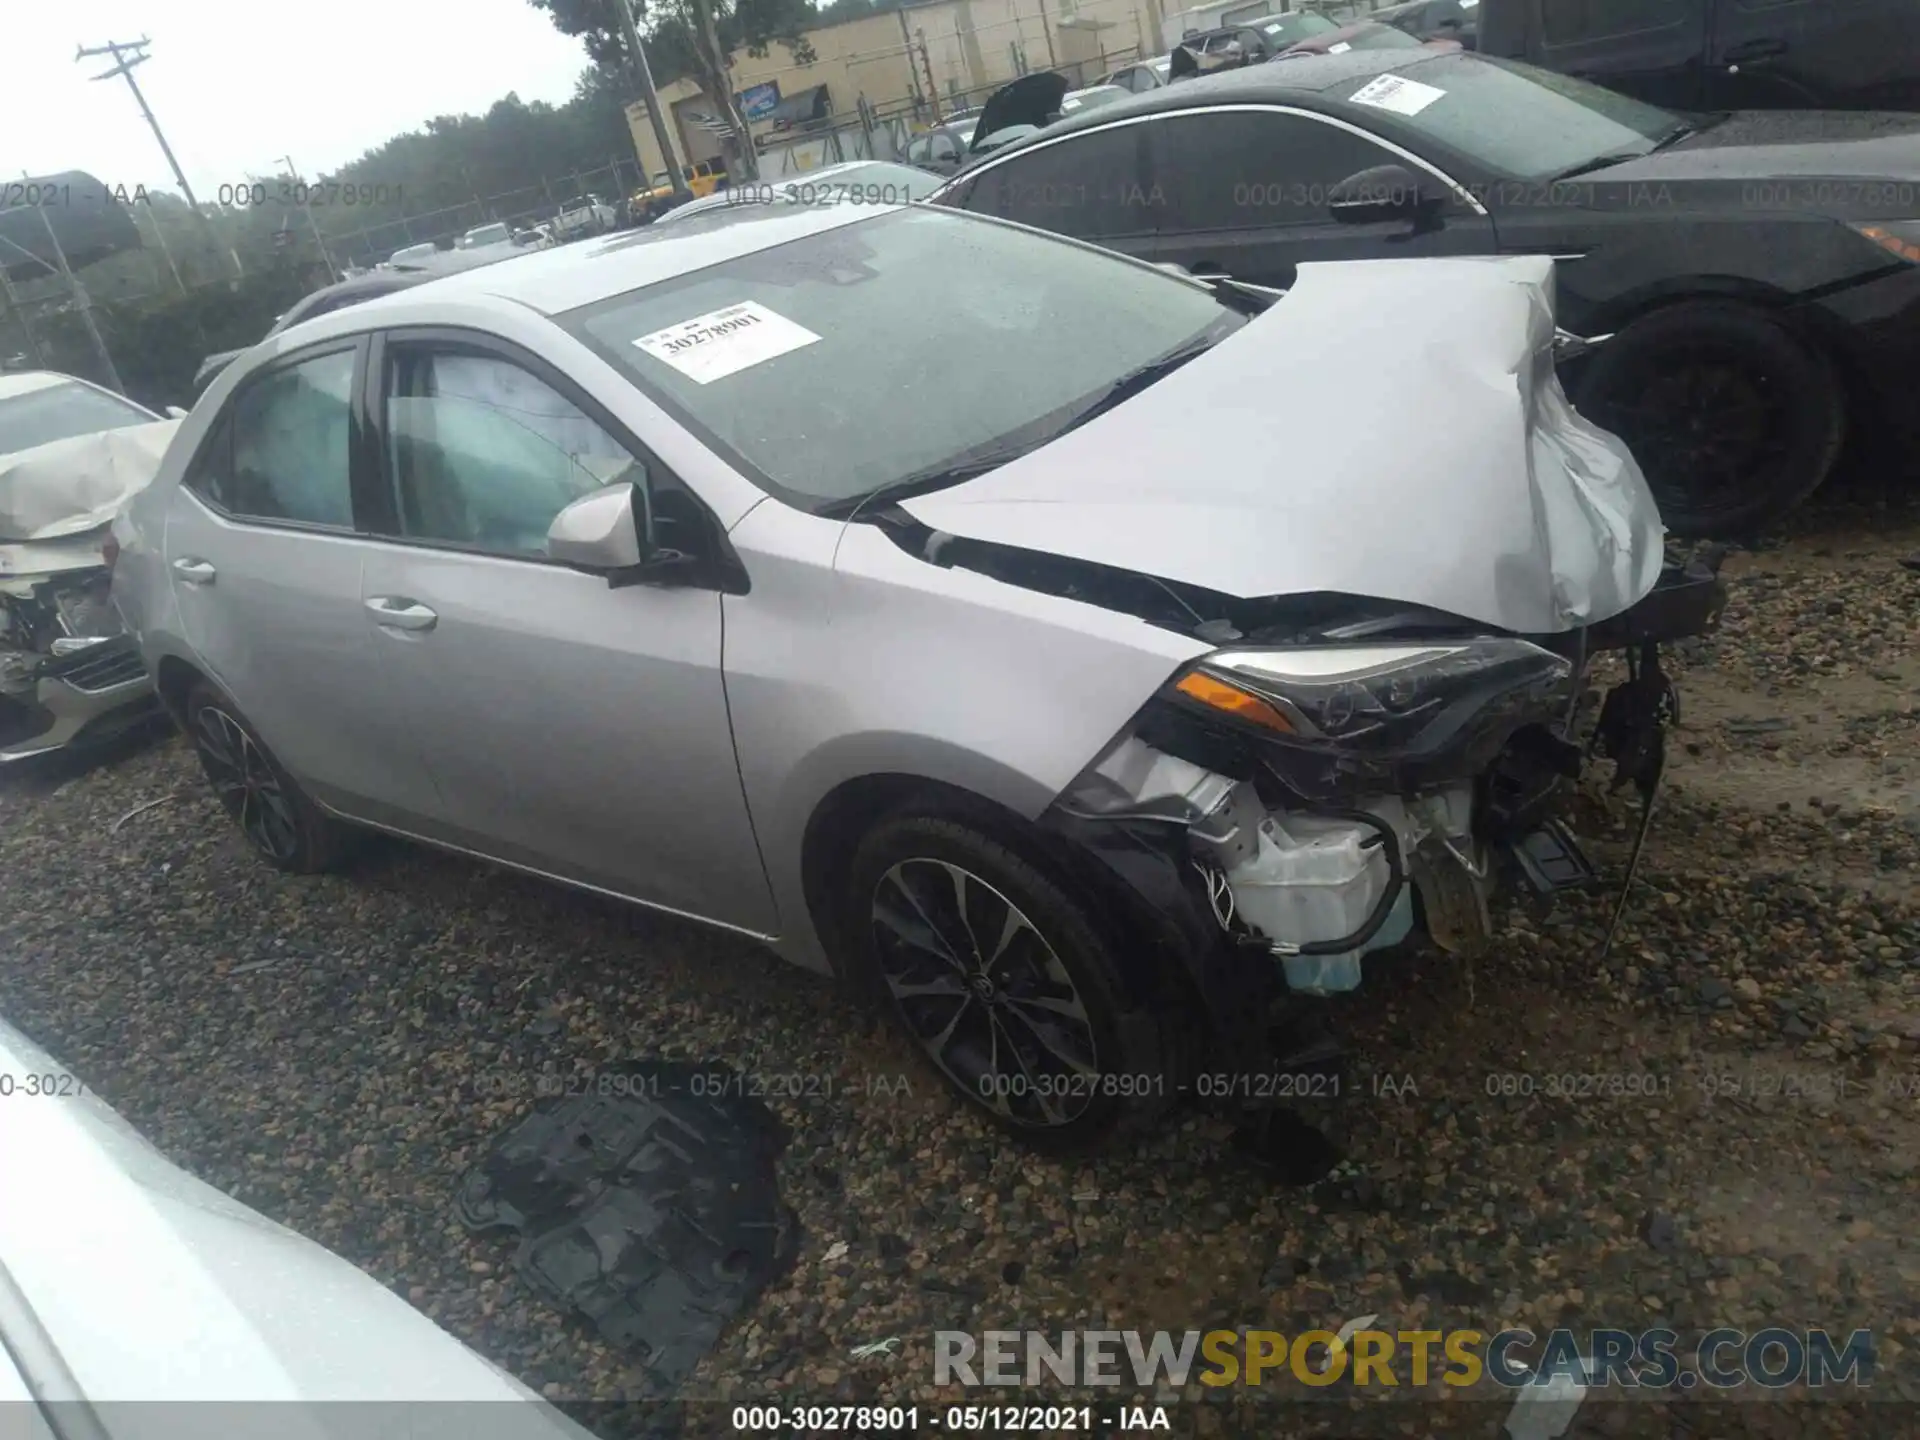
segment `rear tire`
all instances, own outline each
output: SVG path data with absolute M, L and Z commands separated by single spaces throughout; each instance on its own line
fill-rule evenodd
M 943 1083 L 977 1112 L 1033 1149 L 1052 1154 L 1086 1153 L 1160 1117 L 1178 1096 L 1173 1050 L 1178 1017 L 1135 1004 L 1109 944 L 1085 902 L 1063 889 L 1053 877 L 969 819 L 910 812 L 883 820 L 860 841 L 849 865 L 843 933 L 848 937 L 847 975 L 862 997 L 885 1011 Z
M 1822 484 L 1835 467 L 1847 433 L 1843 384 L 1829 358 L 1762 310 L 1733 301 L 1703 300 L 1676 304 L 1634 321 L 1585 360 L 1574 400 L 1583 414 L 1625 440 L 1652 486 L 1668 529 L 1679 538 L 1738 538 L 1779 521 Z
M 215 794 L 253 851 L 281 871 L 298 874 L 316 873 L 335 868 L 350 850 L 351 832 L 317 808 L 275 758 L 229 698 L 206 681 L 198 681 L 190 688 L 184 710 L 185 728 Z

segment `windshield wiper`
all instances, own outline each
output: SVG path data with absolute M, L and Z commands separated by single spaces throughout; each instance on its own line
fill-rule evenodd
M 1223 336 L 1209 334 L 1120 377 L 1062 424 L 1031 444 L 1014 445 L 960 457 L 896 479 L 858 496 L 843 498 L 818 507 L 812 512 L 826 518 L 851 520 L 858 514 L 893 501 L 929 493 L 973 479 L 1025 455 L 1110 410 L 1209 349 Z
M 1649 150 L 1638 152 L 1615 152 L 1600 156 L 1555 175 L 1552 184 L 1616 165 L 1630 162 L 1664 149 L 1697 132 L 1701 127 L 1683 122 L 1665 133 L 1651 145 Z
M 1223 336 L 1210 334 L 1122 376 L 1057 430 L 1051 438 L 1057 438 L 1110 411 L 1213 347 Z
M 842 498 L 817 507 L 813 513 L 826 518 L 851 520 L 857 513 L 901 499 L 934 492 L 977 477 L 1025 455 L 1032 447 L 1010 447 L 952 461 L 911 473 L 856 496 Z

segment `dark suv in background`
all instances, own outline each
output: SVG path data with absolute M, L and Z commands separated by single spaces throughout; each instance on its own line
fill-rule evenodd
M 1481 0 L 1478 47 L 1483 54 L 1525 60 L 1661 105 L 1682 110 L 1821 108 L 1860 110 L 1920 110 L 1920 0 Z

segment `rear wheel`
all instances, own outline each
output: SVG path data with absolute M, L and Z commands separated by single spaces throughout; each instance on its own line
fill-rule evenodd
M 1633 322 L 1594 353 L 1579 376 L 1576 399 L 1582 413 L 1625 440 L 1652 486 L 1669 530 L 1683 538 L 1740 536 L 1775 523 L 1819 487 L 1835 467 L 1845 436 L 1845 399 L 1840 381 L 1829 359 L 1764 312 L 1734 301 L 1695 301 L 1674 305 Z
M 1035 1148 L 1059 1154 L 1089 1150 L 1163 1111 L 1174 1096 L 1158 1019 L 1137 1010 L 1090 910 L 1025 857 L 968 821 L 933 815 L 903 815 L 882 822 L 859 844 L 850 866 L 848 903 L 852 979 L 887 1012 L 949 1088 L 989 1120 Z
M 191 687 L 185 707 L 186 729 L 215 794 L 251 848 L 276 868 L 293 873 L 314 873 L 334 867 L 346 852 L 350 832 L 322 812 L 300 789 L 225 695 L 203 680 Z

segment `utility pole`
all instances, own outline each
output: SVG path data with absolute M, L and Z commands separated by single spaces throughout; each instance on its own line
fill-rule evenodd
M 151 43 L 144 35 L 137 42 L 111 42 L 95 47 L 77 47 L 75 63 L 88 58 L 111 55 L 115 63 L 109 71 L 90 77 L 94 81 L 122 78 L 126 80 L 140 110 L 153 133 L 174 175 L 181 192 L 205 233 L 209 247 L 217 253 L 220 245 L 152 111 L 132 72 L 135 67 L 151 58 L 147 51 Z M 237 254 L 228 246 L 238 274 L 245 276 Z
M 1058 61 L 1055 52 L 1052 32 L 1048 22 L 1044 0 L 1036 0 L 1036 6 L 1048 53 L 1050 70 L 1058 70 Z
M 690 198 L 690 190 L 680 162 L 672 145 L 654 82 L 633 14 L 630 0 L 614 0 L 622 23 L 623 34 L 649 116 L 653 132 L 666 166 L 674 195 L 681 200 Z M 651 177 L 642 175 L 642 187 L 651 190 Z
M 93 316 L 91 302 L 84 286 L 73 273 L 50 217 L 49 207 L 37 206 L 60 271 L 66 282 L 98 358 L 115 390 L 124 392 L 124 386 Z M 23 179 L 31 178 L 23 171 Z
M 116 63 L 112 69 L 90 78 L 96 81 L 119 77 L 125 78 L 140 110 L 153 132 L 189 205 L 198 213 L 198 204 L 180 166 L 132 73 L 135 67 L 151 58 L 145 51 L 151 42 L 144 36 L 137 42 L 111 42 L 95 47 L 78 47 L 76 57 L 76 63 L 83 59 L 110 54 Z
M 925 78 L 932 109 L 933 121 L 937 126 L 942 120 L 942 105 L 931 67 L 929 51 L 924 30 L 916 31 L 920 62 L 924 69 Z
M 910 88 L 915 102 L 916 115 L 921 107 L 919 73 L 916 65 L 917 53 L 905 14 L 905 7 L 901 6 L 895 10 L 901 32 L 908 67 Z M 936 109 L 936 123 L 938 118 Z
M 333 260 L 323 236 L 311 211 L 304 182 L 290 156 L 282 156 L 282 160 L 293 178 L 296 194 L 301 197 L 300 203 L 329 275 L 331 283 L 339 278 L 339 271 Z

